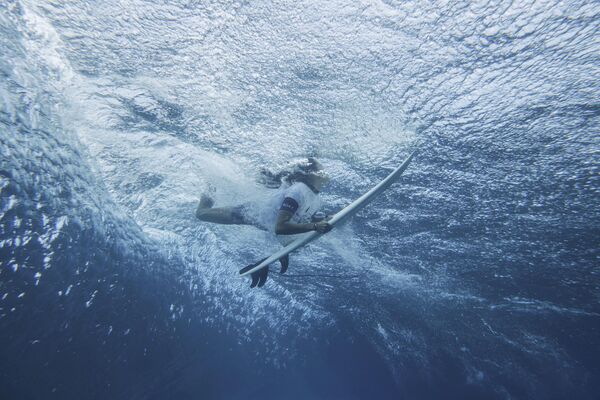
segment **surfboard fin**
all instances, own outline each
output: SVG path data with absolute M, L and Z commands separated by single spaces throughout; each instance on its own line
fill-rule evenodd
M 268 266 L 264 268 L 251 274 L 252 281 L 250 287 L 253 288 L 257 286 L 262 287 L 265 283 L 267 279 L 268 271 L 269 267 Z M 267 258 L 264 258 L 259 261 L 255 263 L 249 265 L 241 269 L 238 273 L 242 274 L 248 271 L 263 262 Z
M 284 274 L 287 270 L 289 265 L 289 255 L 285 255 L 285 256 L 279 259 L 279 261 L 281 265 L 280 274 Z
M 268 265 L 267 267 L 260 269 L 262 270 L 257 271 L 251 275 L 254 275 L 258 274 L 258 278 L 257 287 L 263 287 L 266 282 L 269 270 L 269 269 Z M 254 276 L 253 277 L 253 282 L 254 280 Z
M 250 287 L 250 288 L 259 287 L 259 288 L 263 286 L 266 282 L 269 270 L 269 269 L 268 265 L 267 267 L 263 268 L 258 271 L 253 272 L 251 275 L 252 281 Z
M 250 288 L 259 287 L 259 288 L 263 286 L 266 282 L 269 270 L 268 266 L 265 267 L 252 273 L 251 276 L 252 279 L 251 283 Z

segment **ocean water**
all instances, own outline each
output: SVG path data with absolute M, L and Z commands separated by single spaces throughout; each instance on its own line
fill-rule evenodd
M 594 1 L 283 1 L 1 0 L 0 17 L 0 399 L 599 399 L 600 393 L 600 5 Z M 273 236 L 250 227 L 220 226 L 197 221 L 193 214 L 201 193 L 210 193 L 219 205 L 231 205 L 263 197 L 267 190 L 255 181 L 260 168 L 277 169 L 306 154 L 317 155 L 333 180 L 321 193 L 326 211 L 335 212 L 381 180 L 413 150 L 420 151 L 399 181 L 351 221 L 291 256 L 289 274 L 280 277 L 274 269 L 264 289 L 250 289 L 236 271 L 279 248 Z

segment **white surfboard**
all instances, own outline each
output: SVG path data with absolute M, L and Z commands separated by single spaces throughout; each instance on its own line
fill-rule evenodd
M 330 225 L 334 226 L 342 222 L 358 212 L 361 208 L 365 206 L 386 189 L 404 172 L 409 165 L 415 153 L 414 151 L 405 161 L 377 185 L 337 213 L 328 221 Z M 249 275 L 275 262 L 297 249 L 309 243 L 325 234 L 313 231 L 297 239 L 265 259 L 254 267 L 243 272 L 240 271 L 240 276 L 244 276 Z

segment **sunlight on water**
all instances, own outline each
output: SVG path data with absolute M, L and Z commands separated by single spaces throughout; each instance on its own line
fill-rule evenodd
M 71 2 L 12 0 L 0 4 L 0 74 L 0 328 L 7 339 L 0 366 L 16 364 L 16 377 L 0 380 L 0 396 L 80 398 L 88 378 L 79 374 L 86 351 L 113 385 L 92 391 L 92 398 L 166 398 L 165 389 L 189 399 L 192 393 L 210 398 L 244 398 L 258 392 L 265 398 L 331 398 L 477 398 L 593 398 L 598 391 L 596 329 L 600 312 L 597 233 L 600 180 L 598 5 L 593 1 L 453 2 L 339 1 L 328 2 L 146 1 Z M 219 226 L 200 222 L 193 216 L 200 196 L 207 192 L 219 206 L 263 201 L 269 190 L 256 181 L 261 167 L 277 172 L 293 160 L 310 155 L 319 157 L 332 181 L 321 193 L 328 214 L 339 210 L 376 184 L 416 148 L 420 151 L 402 179 L 346 225 L 292 255 L 289 275 L 272 274 L 263 290 L 250 290 L 237 271 L 279 249 L 271 234 L 248 227 Z M 44 378 L 38 389 L 23 384 L 28 373 Z M 224 376 L 240 376 L 237 388 L 223 382 Z M 62 379 L 37 369 L 49 363 Z M 135 362 L 147 369 L 135 376 L 128 373 Z M 368 372 L 358 377 L 349 366 L 358 363 Z M 278 377 L 270 386 L 260 382 L 263 375 Z M 199 392 L 200 380 L 215 386 Z

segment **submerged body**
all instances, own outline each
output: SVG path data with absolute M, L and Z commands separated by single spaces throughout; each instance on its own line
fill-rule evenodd
M 321 202 L 318 195 L 320 188 L 329 181 L 328 177 L 322 173 L 322 168 L 316 159 L 309 158 L 307 163 L 292 175 L 289 182 L 285 183 L 262 204 L 245 204 L 228 207 L 213 208 L 213 200 L 205 194 L 201 197 L 195 216 L 202 221 L 223 224 L 250 225 L 273 233 L 284 246 L 296 239 L 295 234 L 313 231 L 324 233 L 328 232 L 333 227 L 326 221 L 316 222 L 313 217 L 321 207 Z M 260 276 L 253 276 L 252 288 L 260 281 L 259 287 L 264 284 L 268 271 L 265 267 Z M 282 267 L 281 272 L 283 273 L 287 270 L 288 260 L 287 256 L 280 260 Z
M 312 217 L 321 207 L 321 200 L 317 193 L 313 192 L 305 183 L 300 182 L 296 182 L 291 185 L 283 187 L 269 194 L 262 202 L 256 203 L 248 203 L 233 208 L 233 212 L 236 218 L 245 222 L 245 224 L 252 225 L 280 236 L 286 236 L 277 232 L 277 223 L 280 211 L 289 211 L 292 215 L 289 221 L 296 224 L 301 224 L 310 222 Z
M 332 227 L 355 214 L 396 181 L 409 165 L 413 158 L 416 152 L 412 152 L 406 160 L 383 180 L 378 184 L 333 216 L 328 222 Z M 320 232 L 313 232 L 289 242 L 284 248 L 270 256 L 256 263 L 245 267 L 240 270 L 240 275 L 244 275 L 251 274 L 253 278 L 252 286 L 257 285 L 262 286 L 268 273 L 268 265 L 283 258 L 287 260 L 289 253 L 305 245 L 321 236 Z

